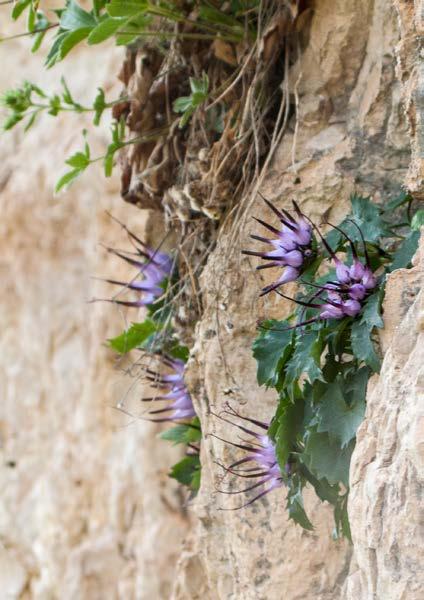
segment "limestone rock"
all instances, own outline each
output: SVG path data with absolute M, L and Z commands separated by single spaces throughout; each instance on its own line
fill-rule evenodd
M 359 428 L 351 466 L 351 491 L 349 503 L 349 512 L 354 544 L 355 563 L 346 585 L 346 598 L 350 600 L 374 598 L 392 600 L 420 600 L 424 586 L 424 563 L 422 551 L 424 536 L 423 526 L 424 514 L 421 497 L 424 475 L 424 355 L 423 334 L 424 312 L 424 238 L 413 270 L 397 270 L 390 275 L 387 287 L 387 300 L 384 304 L 390 306 L 389 317 L 384 317 L 387 348 L 380 375 L 368 393 L 365 419 Z M 397 303 L 398 319 L 393 319 L 393 297 Z

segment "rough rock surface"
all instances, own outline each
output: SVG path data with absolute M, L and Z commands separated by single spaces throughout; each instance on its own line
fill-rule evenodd
M 26 599 L 96 600 L 168 598 L 181 538 L 188 528 L 178 489 L 166 474 L 179 453 L 157 439 L 158 427 L 125 416 L 114 408 L 132 383 L 104 344 L 105 339 L 119 333 L 125 325 L 124 316 L 109 304 L 86 304 L 92 296 L 111 296 L 111 287 L 92 280 L 91 275 L 124 277 L 122 261 L 112 259 L 99 245 L 101 241 L 122 248 L 127 244 L 122 231 L 105 213 L 106 208 L 141 234 L 146 226 L 146 212 L 124 204 L 120 198 L 117 177 L 107 181 L 95 166 L 65 194 L 53 198 L 52 189 L 63 169 L 63 159 L 82 145 L 81 130 L 87 122 L 71 114 L 62 119 L 45 118 L 24 137 L 17 130 L 2 136 L 0 176 L 2 216 L 0 224 L 0 266 L 2 285 L 0 304 L 0 484 L 0 597 L 5 600 Z M 110 47 L 109 52 L 88 50 L 74 53 L 67 61 L 66 76 L 70 88 L 81 101 L 91 101 L 99 84 L 104 86 L 110 98 L 120 90 L 115 81 L 123 53 Z M 42 68 L 43 57 L 31 55 L 26 42 L 1 45 L 0 90 L 20 83 L 25 77 L 56 92 L 62 66 L 46 73 Z M 109 137 L 107 122 L 92 141 L 94 151 L 100 156 Z M 135 387 L 132 403 L 125 401 L 125 410 L 137 410 L 141 388 Z M 87 66 L 87 60 L 97 62 L 95 75 Z M 128 313 L 128 321 L 136 317 L 135 313 Z
M 349 512 L 354 544 L 354 561 L 346 586 L 346 599 L 353 600 L 360 598 L 383 598 L 389 600 L 420 600 L 424 588 L 423 561 L 422 552 L 424 513 L 422 503 L 422 488 L 424 480 L 424 351 L 423 336 L 424 314 L 424 242 L 422 244 L 413 269 L 396 271 L 389 277 L 385 307 L 385 342 L 388 346 L 380 375 L 371 382 L 368 391 L 366 416 L 357 433 L 357 443 L 351 463 Z
M 105 184 L 102 174 L 92 170 L 65 195 L 55 200 L 50 192 L 58 175 L 58 159 L 79 147 L 82 124 L 68 117 L 56 125 L 46 117 L 24 140 L 20 134 L 7 135 L 1 149 L 2 220 L 0 226 L 2 282 L 0 345 L 1 356 L 0 476 L 3 492 L 0 501 L 0 589 L 6 598 L 84 600 L 109 599 L 208 600 L 372 600 L 418 600 L 417 528 L 419 516 L 415 492 L 423 459 L 419 428 L 424 420 L 416 402 L 422 374 L 415 343 L 422 320 L 418 296 L 405 316 L 397 311 L 398 289 L 420 272 L 396 272 L 389 283 L 386 305 L 388 332 L 382 342 L 387 352 L 382 375 L 370 391 L 367 418 L 360 432 L 352 474 L 353 493 L 350 504 L 356 557 L 351 564 L 352 549 L 345 543 L 331 540 L 332 514 L 311 495 L 306 498 L 306 510 L 317 529 L 310 534 L 286 521 L 283 490 L 277 490 L 245 511 L 218 511 L 237 506 L 236 498 L 215 493 L 222 473 L 214 460 L 227 462 L 233 454 L 222 442 L 208 436 L 202 450 L 203 475 L 200 495 L 188 511 L 182 509 L 182 498 L 165 474 L 177 453 L 156 439 L 157 428 L 113 410 L 130 385 L 102 342 L 124 326 L 124 315 L 104 304 L 86 305 L 86 299 L 106 291 L 89 276 L 110 274 L 111 262 L 98 247 L 98 241 L 122 244 L 122 232 L 103 214 L 104 207 L 141 232 L 146 225 L 146 214 L 121 202 L 116 179 Z M 408 182 L 420 194 L 418 133 L 420 85 L 415 59 L 418 51 L 414 36 L 421 32 L 419 2 L 395 1 L 401 19 L 387 0 L 316 0 L 303 53 L 291 72 L 290 89 L 299 113 L 290 122 L 261 191 L 273 200 L 296 198 L 317 221 L 325 216 L 337 221 L 346 211 L 351 190 L 372 194 L 377 201 L 400 189 L 410 164 L 410 136 L 415 167 L 410 168 Z M 268 419 L 274 411 L 275 396 L 257 388 L 251 349 L 257 318 L 284 315 L 286 304 L 270 299 L 258 303 L 258 289 L 264 284 L 251 261 L 240 258 L 240 247 L 247 245 L 251 214 L 269 216 L 255 196 L 244 200 L 237 224 L 242 232 L 226 227 L 201 279 L 205 312 L 198 326 L 188 379 L 206 432 L 228 438 L 232 429 L 214 416 L 229 399 L 245 413 Z M 91 98 L 101 83 L 112 94 L 121 56 L 100 49 L 96 62 L 93 49 L 73 53 L 67 61 L 67 80 L 78 98 Z M 49 86 L 59 79 L 57 72 L 42 73 L 40 57 L 30 57 L 24 41 L 0 49 L 3 56 L 0 86 L 3 90 L 27 77 Z M 136 385 L 124 408 L 136 411 L 140 387 Z M 101 129 L 94 144 L 100 155 L 107 134 Z M 410 97 L 407 122 L 400 99 Z M 87 58 L 96 63 L 96 77 L 86 68 Z M 114 277 L 122 266 L 114 263 Z M 401 82 L 395 78 L 396 62 Z
M 385 1 L 315 2 L 307 46 L 291 73 L 291 85 L 298 95 L 298 122 L 291 121 L 261 191 L 272 200 L 287 201 L 293 196 L 318 223 L 322 217 L 336 222 L 347 209 L 349 195 L 353 190 L 372 195 L 378 201 L 400 189 L 409 164 L 409 140 L 401 103 L 401 90 L 395 75 L 395 48 L 400 38 L 395 10 Z M 317 530 L 306 533 L 287 521 L 284 510 L 284 493 L 280 489 L 243 511 L 217 511 L 217 505 L 232 509 L 241 503 L 240 497 L 215 494 L 222 474 L 215 460 L 228 464 L 234 453 L 218 440 L 210 436 L 204 445 L 202 460 L 204 467 L 201 491 L 195 509 L 200 523 L 180 562 L 180 576 L 174 593 L 177 599 L 208 597 L 278 600 L 339 599 L 350 565 L 351 547 L 331 540 L 332 514 L 311 495 L 306 500 L 306 508 Z M 204 429 L 226 439 L 234 434 L 230 426 L 215 417 L 229 400 L 245 414 L 269 419 L 274 411 L 276 397 L 258 389 L 255 380 L 255 365 L 250 349 L 258 318 L 283 315 L 287 309 L 284 301 L 267 298 L 261 305 L 258 301 L 258 290 L 267 281 L 253 270 L 255 262 L 240 258 L 240 248 L 249 244 L 246 234 L 253 230 L 247 217 L 254 215 L 272 219 L 259 200 L 254 196 L 244 202 L 238 230 L 225 231 L 203 274 L 205 314 L 197 329 L 191 369 L 191 386 L 195 392 Z M 202 587 L 193 591 L 187 571 L 203 570 Z

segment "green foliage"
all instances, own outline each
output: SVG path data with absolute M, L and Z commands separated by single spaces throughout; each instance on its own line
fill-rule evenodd
M 12 128 L 18 123 L 26 119 L 25 131 L 32 127 L 40 114 L 46 113 L 54 117 L 63 112 L 73 112 L 77 113 L 94 112 L 93 125 L 98 125 L 105 110 L 113 105 L 116 102 L 106 102 L 104 91 L 100 88 L 91 106 L 83 106 L 74 99 L 64 78 L 62 76 L 61 81 L 62 90 L 60 94 L 49 94 L 34 83 L 25 80 L 22 85 L 14 89 L 7 90 L 0 98 L 0 103 L 7 109 L 8 113 L 3 124 L 3 129 L 7 130 Z
M 319 319 L 300 328 L 294 328 L 292 324 L 315 318 L 319 309 L 301 307 L 285 321 L 270 320 L 263 323 L 252 348 L 257 362 L 258 384 L 276 388 L 279 395 L 277 410 L 267 433 L 275 444 L 276 455 L 282 476 L 288 487 L 287 508 L 290 518 L 309 531 L 313 528 L 303 508 L 302 491 L 305 485 L 311 485 L 320 499 L 334 505 L 335 537 L 344 536 L 351 539 L 347 510 L 350 459 L 355 443 L 356 432 L 365 414 L 367 382 L 371 374 L 380 370 L 380 360 L 374 339 L 376 330 L 383 327 L 381 308 L 384 295 L 385 274 L 394 268 L 408 266 L 418 241 L 419 233 L 417 229 L 408 234 L 397 249 L 393 241 L 393 226 L 385 222 L 384 213 L 368 199 L 354 196 L 352 200 L 352 213 L 340 226 L 356 244 L 358 251 L 365 255 L 361 233 L 352 220 L 358 225 L 365 239 L 374 270 L 380 273 L 376 291 L 368 296 L 358 317 L 326 320 Z M 337 252 L 345 252 L 347 260 L 352 258 L 348 240 L 334 228 L 326 238 Z M 307 277 L 307 282 L 321 285 L 335 279 L 334 271 L 317 278 L 318 259 Z M 404 194 L 393 201 L 392 210 L 409 209 L 411 198 Z M 312 295 L 309 285 L 300 296 L 306 302 Z M 411 220 L 417 227 L 422 218 L 420 213 Z M 383 245 L 394 249 L 390 252 L 382 249 Z
M 198 454 L 190 454 L 174 465 L 169 474 L 170 477 L 175 479 L 183 485 L 189 487 L 193 494 L 197 493 L 200 487 L 201 468 L 200 459 Z
M 292 351 L 291 340 L 294 332 L 290 329 L 291 325 L 288 321 L 269 320 L 262 323 L 259 334 L 253 345 L 253 354 L 257 362 L 257 378 L 259 385 L 264 385 L 271 388 L 277 384 L 280 372 L 287 361 Z
M 203 73 L 201 79 L 190 78 L 189 80 L 191 92 L 190 96 L 185 96 L 176 99 L 173 104 L 173 111 L 179 113 L 184 113 L 180 120 L 179 127 L 182 128 L 188 123 L 191 117 L 198 107 L 199 107 L 208 99 L 209 79 L 206 73 Z
M 120 354 L 125 354 L 133 349 L 143 347 L 143 345 L 152 335 L 158 331 L 157 326 L 151 319 L 146 319 L 141 323 L 133 323 L 128 330 L 125 331 L 116 337 L 108 340 L 110 347 Z
M 173 442 L 173 445 L 185 444 L 184 445 L 199 443 L 201 440 L 201 432 L 199 419 L 195 416 L 189 424 L 179 424 L 161 433 L 159 438 Z

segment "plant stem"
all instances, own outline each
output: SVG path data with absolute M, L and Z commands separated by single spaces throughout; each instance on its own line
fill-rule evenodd
M 34 29 L 34 30 L 30 32 L 26 32 L 3 38 L 0 38 L 0 43 L 27 36 L 35 35 L 35 34 L 48 31 L 49 30 L 59 26 L 59 23 L 54 23 L 56 24 L 52 24 L 47 27 L 39 29 Z

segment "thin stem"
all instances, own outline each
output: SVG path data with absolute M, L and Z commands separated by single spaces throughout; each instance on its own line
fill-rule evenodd
M 118 31 L 117 34 L 120 35 L 137 35 L 141 37 L 145 36 L 146 37 L 159 36 L 164 37 L 185 39 L 200 40 L 213 40 L 217 39 L 217 35 L 202 34 L 180 33 L 160 31 Z M 235 43 L 240 41 L 239 37 L 225 35 L 227 36 L 219 36 L 222 40 Z
M 34 29 L 33 31 L 29 32 L 22 33 L 7 37 L 3 38 L 0 38 L 0 43 L 5 41 L 9 41 L 15 39 L 27 36 L 35 35 L 35 34 L 48 31 L 49 30 L 59 26 L 59 23 L 55 23 L 41 29 Z

